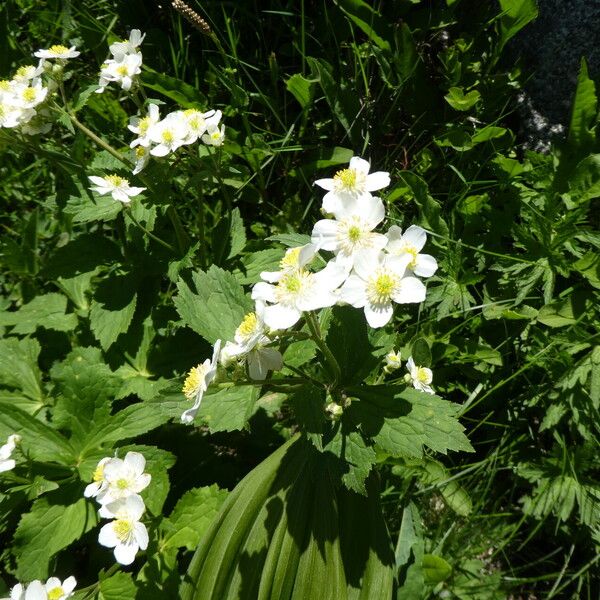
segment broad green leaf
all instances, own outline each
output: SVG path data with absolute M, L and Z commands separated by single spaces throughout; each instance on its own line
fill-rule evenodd
M 484 142 L 504 136 L 507 132 L 509 131 L 505 128 L 494 126 L 486 126 L 486 127 L 479 129 L 475 132 L 471 138 L 471 143 L 476 144 Z
M 389 51 L 391 48 L 389 40 L 392 38 L 390 23 L 368 4 L 362 0 L 335 0 L 335 2 L 340 8 L 350 19 L 354 23 L 378 46 L 384 50 Z
M 287 233 L 283 234 L 278 234 L 265 238 L 269 241 L 277 241 L 283 244 L 288 247 L 296 247 L 304 245 L 310 243 L 311 239 L 309 235 L 301 233 Z
M 577 320 L 585 311 L 591 298 L 583 293 L 573 293 L 565 299 L 548 304 L 542 307 L 539 311 L 537 317 L 537 321 L 550 327 L 562 327 L 574 324 Z
M 95 337 L 99 341 L 102 348 L 106 350 L 116 341 L 120 334 L 127 332 L 132 321 L 137 303 L 137 283 L 133 277 L 128 275 L 114 275 L 106 278 L 98 285 L 90 309 L 90 327 Z
M 17 527 L 14 538 L 14 550 L 17 562 L 17 577 L 23 581 L 30 581 L 34 579 L 45 579 L 50 575 L 49 568 L 50 560 L 56 553 L 65 548 L 84 534 L 95 527 L 98 521 L 96 507 L 84 498 L 80 498 L 67 505 L 53 504 L 47 495 L 35 501 L 30 512 L 23 515 Z
M 135 598 L 137 589 L 130 573 L 120 571 L 109 577 L 105 577 L 100 573 L 99 582 L 100 600 L 122 600 Z
M 203 337 L 213 345 L 217 339 L 225 340 L 233 339 L 235 331 L 241 322 L 245 314 L 251 311 L 253 307 L 251 300 L 247 297 L 234 275 L 213 265 L 206 272 L 200 271 L 193 274 L 191 285 L 181 278 L 177 285 L 179 295 L 174 299 L 175 305 L 184 323 Z
M 227 490 L 219 489 L 217 485 L 213 485 L 199 488 L 193 488 L 187 491 L 179 500 L 169 517 L 162 546 L 166 548 L 173 547 L 177 548 L 184 547 L 190 550 L 194 550 L 203 535 L 218 512 L 228 494 Z
M 593 129 L 596 122 L 597 102 L 596 91 L 594 81 L 589 78 L 587 65 L 584 59 L 582 58 L 580 70 L 578 77 L 576 93 L 573 105 L 567 143 L 574 148 L 585 151 L 593 145 L 596 136 Z
M 441 206 L 429 193 L 427 185 L 423 179 L 413 173 L 406 171 L 402 171 L 398 176 L 411 191 L 415 201 L 421 212 L 421 217 L 420 221 L 423 226 L 439 234 L 446 236 L 448 235 L 448 227 L 441 215 Z
M 298 423 L 307 436 L 317 449 L 322 450 L 322 443 L 321 438 L 324 430 L 325 420 L 325 404 L 324 391 L 311 384 L 306 384 L 289 396 L 288 401 L 293 410 Z
M 200 110 L 207 110 L 207 101 L 205 95 L 201 93 L 197 87 L 188 84 L 181 80 L 156 71 L 145 65 L 141 78 L 141 83 L 145 88 L 153 90 L 174 101 L 181 106 L 185 108 L 196 108 Z
M 36 340 L 27 338 L 20 340 L 16 338 L 9 337 L 0 340 L 0 384 L 21 390 L 25 396 L 41 404 L 44 397 L 41 380 L 42 380 L 41 372 L 38 366 L 38 358 L 40 351 L 40 345 Z
M 404 509 L 395 552 L 396 560 L 396 566 L 399 570 L 399 587 L 395 600 L 415 600 L 422 597 L 425 585 L 422 563 L 424 548 L 423 535 L 420 516 L 417 507 L 411 502 Z
M 573 174 L 569 179 L 569 191 L 572 198 L 580 203 L 600 196 L 600 154 L 594 154 L 585 158 L 578 163 Z
M 205 395 L 198 414 L 208 425 L 211 432 L 242 430 L 253 413 L 258 394 L 258 388 L 251 386 L 237 386 L 224 389 L 215 393 Z
M 275 271 L 279 270 L 279 264 L 284 255 L 284 250 L 280 248 L 272 248 L 270 249 L 257 251 L 244 255 L 241 260 L 243 266 L 241 271 L 235 271 L 235 275 L 242 284 L 246 285 L 255 283 L 261 280 L 260 273 L 264 271 Z
M 435 585 L 447 579 L 452 574 L 452 567 L 441 557 L 431 554 L 424 554 L 422 560 L 422 567 L 426 584 Z
M 442 464 L 429 458 L 419 464 L 421 471 L 420 477 L 423 482 L 429 485 L 432 484 L 438 486 L 445 501 L 452 510 L 462 516 L 468 516 L 472 510 L 472 503 L 468 494 L 456 480 L 451 480 L 450 476 Z
M 232 258 L 238 255 L 244 249 L 246 242 L 246 235 L 239 209 L 237 208 L 221 217 L 213 230 L 212 237 L 212 246 L 215 264 L 226 264 Z
M 499 0 L 501 8 L 503 12 L 500 18 L 500 41 L 499 45 L 501 50 L 505 44 L 532 20 L 538 16 L 538 10 L 535 0 Z
M 286 89 L 294 96 L 304 110 L 311 105 L 313 96 L 313 86 L 316 81 L 307 79 L 300 74 L 293 74 L 286 82 Z
M 38 327 L 64 332 L 73 330 L 77 325 L 77 318 L 75 314 L 66 314 L 67 299 L 64 295 L 56 293 L 50 293 L 37 296 L 18 310 L 9 312 L 5 311 L 0 312 L 0 326 L 13 326 L 12 333 L 24 335 L 34 333 Z
M 17 433 L 22 436 L 21 447 L 33 460 L 44 461 L 52 461 L 68 465 L 72 464 L 74 459 L 74 452 L 72 446 L 63 436 L 48 425 L 20 409 L 5 403 L 0 403 L 0 439 L 5 439 L 12 434 Z
M 72 196 L 68 201 L 64 211 L 65 213 L 73 216 L 74 223 L 88 223 L 98 221 L 113 221 L 121 211 L 123 207 L 122 203 L 109 196 L 96 196 L 92 198 L 80 196 Z
M 459 87 L 451 87 L 447 95 L 443 96 L 450 106 L 456 110 L 463 111 L 467 111 L 475 105 L 479 100 L 481 96 L 477 90 L 473 90 L 465 94 L 463 89 Z
M 411 355 L 416 365 L 419 366 L 430 367 L 432 359 L 431 352 L 429 345 L 424 338 L 417 338 L 412 344 Z

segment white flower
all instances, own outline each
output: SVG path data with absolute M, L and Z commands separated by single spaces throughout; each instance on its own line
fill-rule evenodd
M 389 242 L 385 235 L 372 232 L 385 217 L 385 209 L 381 199 L 371 196 L 362 197 L 360 202 L 347 204 L 340 207 L 336 214 L 336 219 L 324 219 L 317 222 L 313 229 L 311 239 L 312 243 L 318 243 L 321 249 L 334 252 L 337 256 L 336 262 L 346 265 L 349 269 L 353 266 L 355 259 L 360 252 L 370 249 L 380 250 Z
M 401 364 L 401 353 L 399 352 L 392 351 L 385 355 L 385 361 L 384 372 L 389 373 L 400 368 Z
M 150 157 L 150 153 L 147 147 L 140 145 L 132 149 L 133 159 L 135 163 L 134 168 L 132 172 L 133 175 L 136 175 L 143 170 L 149 161 Z
M 149 485 L 151 480 L 151 475 L 144 472 L 146 462 L 144 456 L 137 452 L 127 452 L 125 459 L 111 458 L 102 465 L 102 474 L 103 482 L 96 496 L 97 501 L 104 505 L 106 505 L 120 499 L 139 493 Z
M 217 340 L 213 349 L 213 355 L 211 360 L 207 359 L 201 364 L 191 369 L 186 379 L 182 390 L 185 396 L 189 400 L 194 400 L 193 407 L 184 411 L 181 417 L 182 422 L 190 424 L 193 421 L 199 409 L 203 395 L 206 390 L 215 377 L 217 372 L 217 366 L 220 354 L 221 346 L 221 340 Z
M 104 475 L 104 467 L 107 462 L 111 460 L 111 457 L 106 457 L 100 460 L 92 476 L 93 482 L 86 486 L 84 491 L 84 495 L 86 498 L 95 497 L 102 491 L 104 491 L 108 484 Z
M 370 164 L 365 160 L 356 156 L 351 158 L 348 168 L 338 171 L 333 178 L 318 179 L 315 184 L 328 191 L 323 200 L 323 209 L 327 212 L 335 215 L 340 206 L 344 203 L 355 200 L 373 191 L 379 190 L 388 186 L 390 182 L 389 174 L 385 172 L 377 172 L 369 174 Z
M 72 596 L 76 585 L 76 577 L 70 576 L 62 582 L 57 577 L 52 577 L 47 580 L 45 584 L 45 591 L 47 595 L 47 600 L 64 600 Z
M 93 176 L 89 176 L 90 181 L 96 185 L 89 188 L 101 195 L 111 194 L 114 200 L 118 200 L 124 203 L 129 203 L 132 197 L 137 196 L 147 188 L 141 187 L 131 187 L 127 179 L 116 175 L 110 175 L 103 177 Z
M 109 82 L 118 82 L 123 90 L 128 91 L 131 89 L 135 76 L 141 72 L 142 59 L 140 54 L 129 54 L 124 56 L 122 61 L 110 60 L 103 64 L 101 71 L 99 84 L 102 90 L 105 85 Z
M 393 312 L 392 302 L 401 303 L 414 303 L 425 300 L 426 289 L 422 282 L 415 277 L 405 276 L 405 272 L 409 257 L 397 257 L 375 252 L 364 252 L 358 256 L 354 266 L 354 273 L 350 275 L 339 291 L 339 299 L 357 308 L 364 308 L 366 319 L 370 326 L 375 328 L 384 326 L 392 318 Z
M 2 600 L 25 600 L 25 589 L 23 585 L 18 583 L 10 589 L 10 597 Z
M 435 273 L 438 267 L 436 259 L 429 255 L 419 253 L 426 243 L 427 235 L 424 229 L 416 225 L 412 225 L 402 234 L 401 228 L 393 224 L 387 232 L 388 243 L 385 250 L 390 254 L 400 256 L 409 256 L 411 260 L 406 267 L 416 275 L 422 277 L 430 277 Z
M 36 80 L 31 86 L 24 84 L 18 84 L 14 92 L 14 104 L 20 108 L 25 109 L 29 109 L 33 108 L 45 100 L 49 89 L 43 86 L 40 80 Z
M 47 595 L 45 587 L 40 580 L 34 580 L 25 588 L 21 584 L 17 584 L 11 591 L 11 600 L 47 600 Z
M 205 144 L 217 147 L 223 145 L 225 138 L 225 126 L 221 125 L 220 129 L 217 125 L 209 125 L 207 128 L 207 132 L 201 138 Z
M 281 354 L 277 349 L 264 347 L 271 342 L 266 333 L 266 327 L 264 321 L 264 306 L 263 302 L 257 302 L 255 311 L 246 315 L 235 333 L 235 343 L 227 342 L 221 353 L 221 362 L 224 366 L 237 359 L 245 358 L 248 364 L 248 371 L 251 378 L 257 380 L 264 380 L 270 370 L 280 370 L 283 365 L 283 359 Z
M 141 31 L 137 29 L 131 30 L 129 40 L 125 40 L 111 44 L 109 47 L 110 53 L 119 61 L 124 59 L 126 55 L 135 54 L 140 54 L 138 49 L 146 35 L 141 33 Z
M 13 128 L 27 122 L 36 115 L 36 111 L 33 109 L 27 109 L 14 105 L 14 99 L 7 100 L 6 98 L 0 98 L 0 127 L 9 128 Z
M 154 104 L 148 104 L 148 114 L 144 117 L 132 117 L 128 126 L 128 129 L 139 136 L 130 143 L 130 147 L 133 148 L 140 145 L 147 147 L 152 143 L 148 135 L 151 128 L 160 121 L 159 106 Z
M 288 248 L 284 256 L 279 263 L 280 271 L 264 271 L 260 273 L 262 279 L 271 283 L 276 283 L 285 275 L 298 269 L 302 269 L 312 261 L 318 249 L 317 245 L 313 244 L 308 244 L 301 246 Z
M 18 82 L 25 83 L 38 77 L 44 70 L 44 59 L 40 59 L 37 67 L 33 65 L 29 65 L 21 66 L 16 72 L 13 78 L 13 81 Z
M 11 458 L 12 454 L 15 449 L 16 445 L 21 441 L 21 435 L 13 434 L 8 437 L 7 441 L 0 449 L 0 472 L 11 470 L 15 467 L 16 463 L 14 459 Z
M 174 151 L 186 143 L 186 139 L 189 133 L 189 129 L 187 121 L 180 110 L 167 115 L 164 119 L 151 127 L 148 135 L 151 141 L 157 145 L 151 149 L 151 155 L 162 157 Z
M 188 136 L 185 143 L 190 144 L 196 141 L 206 132 L 208 128 L 214 129 L 217 127 L 222 115 L 221 111 L 212 110 L 204 113 L 196 109 L 188 109 L 182 113 L 187 122 L 188 130 Z
M 434 390 L 430 386 L 433 376 L 431 369 L 415 365 L 412 356 L 408 358 L 406 367 L 409 373 L 405 376 L 407 381 L 411 382 L 414 388 L 430 394 L 435 394 Z
M 68 48 L 62 45 L 54 45 L 47 49 L 41 49 L 34 53 L 35 57 L 43 59 L 67 59 L 74 58 L 80 55 L 80 52 L 75 50 L 75 45 Z
M 281 272 L 276 285 L 260 282 L 255 285 L 252 291 L 252 298 L 270 303 L 264 310 L 264 321 L 269 328 L 274 330 L 290 328 L 300 319 L 302 312 L 334 305 L 337 301 L 337 297 L 334 292 L 341 284 L 347 276 L 347 268 L 332 261 L 322 270 L 314 274 L 303 268 L 294 269 L 287 272 Z
M 145 506 L 141 498 L 137 495 L 131 495 L 121 499 L 101 508 L 105 509 L 104 514 L 114 515 L 116 519 L 105 525 L 100 529 L 98 541 L 102 545 L 108 547 L 114 547 L 114 555 L 117 562 L 124 565 L 132 564 L 139 549 L 146 550 L 149 540 L 146 526 L 139 521 L 145 510 Z M 101 517 L 104 510 L 101 509 Z

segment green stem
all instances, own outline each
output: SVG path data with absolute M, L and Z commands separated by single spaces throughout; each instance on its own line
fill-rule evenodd
M 341 380 L 341 369 L 336 359 L 322 337 L 319 324 L 316 316 L 314 312 L 310 311 L 305 313 L 305 319 L 312 334 L 312 338 L 319 347 L 332 370 L 334 378 L 333 387 L 334 389 Z
M 166 248 L 175 254 L 175 248 L 151 232 L 142 225 L 133 215 L 131 211 L 124 211 L 127 215 L 137 227 L 152 239 Z

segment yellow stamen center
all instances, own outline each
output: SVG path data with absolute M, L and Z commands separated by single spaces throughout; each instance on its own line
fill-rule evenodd
M 127 183 L 127 180 L 117 175 L 110 175 L 105 177 L 106 181 L 108 182 L 116 187 L 122 186 L 122 185 Z
M 355 169 L 344 169 L 337 172 L 336 173 L 333 178 L 339 186 L 348 190 L 354 190 L 356 184 L 357 176 Z
M 291 268 L 298 266 L 299 255 L 302 248 L 298 247 L 297 248 L 293 248 L 287 251 L 286 255 L 281 259 L 280 264 L 280 268 L 283 270 Z
M 31 102 L 35 100 L 36 96 L 36 91 L 33 87 L 28 87 L 23 91 L 22 95 L 23 99 L 27 102 Z
M 49 48 L 49 52 L 56 55 L 61 55 L 65 54 L 69 52 L 68 48 L 62 45 L 54 45 Z
M 248 336 L 252 334 L 256 330 L 258 323 L 257 315 L 253 312 L 246 314 L 237 331 L 241 336 Z
M 168 143 L 166 144 L 173 142 L 174 138 L 172 131 L 166 130 L 162 132 L 162 138 L 163 142 Z
M 123 519 L 118 519 L 113 522 L 113 528 L 116 535 L 121 541 L 126 541 L 129 537 L 133 529 L 133 524 L 131 521 Z
M 47 596 L 48 600 L 59 600 L 66 594 L 61 586 L 53 588 L 47 592 Z
M 10 89 L 10 81 L 6 80 L 0 80 L 0 90 L 3 91 L 9 91 Z
M 128 75 L 128 69 L 127 65 L 122 65 L 118 67 L 117 70 L 118 75 L 123 76 L 123 77 Z
M 355 226 L 351 226 L 348 230 L 348 237 L 352 243 L 354 243 L 358 242 L 362 235 L 362 231 L 360 227 L 353 225 Z
M 147 116 L 140 120 L 138 125 L 139 133 L 143 135 L 148 131 L 150 124 L 150 118 L 151 117 Z
M 121 478 L 116 481 L 116 487 L 121 490 L 126 490 L 129 486 L 129 482 L 127 479 Z
M 422 367 L 418 367 L 417 370 L 416 378 L 419 382 L 427 384 L 431 383 L 431 379 L 429 369 Z
M 19 68 L 16 72 L 16 77 L 24 78 L 28 78 L 30 73 L 32 73 L 35 69 L 36 68 L 30 65 L 28 66 L 23 66 Z
M 387 273 L 381 273 L 369 281 L 367 288 L 367 294 L 369 301 L 373 304 L 384 304 L 388 303 L 397 285 L 397 281 L 395 277 Z
M 202 364 L 190 370 L 183 386 L 182 391 L 186 398 L 189 400 L 193 399 L 196 395 L 201 385 L 203 384 L 205 376 L 205 370 Z
M 137 159 L 140 159 L 147 155 L 147 149 L 141 146 L 137 146 L 135 149 L 135 154 Z
M 93 481 L 97 483 L 101 482 L 104 478 L 104 466 L 102 465 L 98 465 L 94 471 L 93 476 Z

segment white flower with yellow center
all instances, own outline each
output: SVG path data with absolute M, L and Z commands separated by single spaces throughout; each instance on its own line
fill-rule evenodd
M 152 127 L 160 121 L 159 106 L 154 104 L 149 104 L 147 116 L 141 117 L 132 117 L 128 126 L 128 129 L 139 136 L 130 143 L 130 147 L 134 148 L 139 145 L 146 147 L 148 147 L 151 143 L 149 132 Z
M 111 457 L 106 457 L 101 459 L 95 469 L 92 476 L 92 483 L 86 486 L 84 493 L 85 498 L 96 497 L 100 492 L 105 490 L 108 484 L 104 476 L 104 467 L 107 462 L 111 460 Z
M 0 127 L 9 128 L 13 128 L 29 121 L 35 116 L 36 112 L 34 109 L 26 109 L 16 105 L 14 97 L 8 97 L 0 97 Z
M 89 176 L 90 181 L 96 185 L 89 188 L 101 195 L 111 194 L 114 200 L 118 200 L 124 203 L 129 203 L 132 197 L 137 196 L 147 188 L 141 187 L 134 187 L 130 185 L 128 180 L 117 175 L 112 174 L 104 177 Z
M 72 596 L 76 585 L 76 580 L 72 575 L 62 582 L 57 577 L 52 577 L 47 580 L 45 584 L 45 589 L 47 600 L 64 600 Z
M 112 43 L 108 48 L 117 61 L 122 61 L 127 55 L 134 54 L 139 54 L 141 59 L 141 54 L 138 49 L 145 37 L 138 28 L 131 30 L 129 39 Z
M 387 232 L 388 243 L 385 249 L 389 254 L 399 256 L 405 256 L 409 257 L 409 262 L 406 268 L 419 277 L 430 277 L 435 273 L 438 267 L 436 259 L 428 254 L 419 254 L 426 242 L 427 238 L 426 230 L 416 225 L 412 225 L 402 234 L 401 228 L 393 224 Z
M 7 441 L 4 445 L 0 447 L 0 472 L 4 472 L 13 469 L 16 465 L 16 461 L 13 459 L 11 457 L 15 449 L 17 444 L 21 441 L 21 435 L 13 434 L 8 437 Z
M 421 391 L 431 394 L 435 393 L 430 384 L 432 383 L 433 375 L 431 369 L 427 368 L 428 367 L 417 366 L 412 357 L 408 358 L 406 367 L 409 373 L 405 377 L 407 382 L 411 382 L 414 388 Z
M 32 84 L 34 85 L 18 84 L 14 90 L 14 98 L 13 103 L 23 109 L 30 109 L 35 107 L 45 100 L 49 89 L 43 86 L 40 80 L 38 80 Z
M 415 277 L 405 275 L 408 259 L 404 257 L 397 257 L 371 251 L 359 254 L 354 265 L 354 271 L 339 290 L 339 299 L 357 308 L 364 308 L 365 315 L 368 323 L 371 327 L 377 328 L 386 325 L 393 316 L 393 303 L 418 303 L 425 299 L 426 289 L 422 282 Z
M 142 59 L 141 54 L 129 54 L 124 56 L 122 61 L 112 60 L 108 60 L 102 67 L 100 78 L 100 85 L 104 86 L 109 82 L 115 82 L 119 84 L 123 90 L 130 91 L 136 76 L 141 72 Z
M 151 154 L 155 156 L 162 157 L 176 150 L 181 146 L 185 144 L 189 131 L 188 123 L 181 111 L 176 111 L 167 115 L 164 119 L 151 127 L 148 133 L 149 138 L 155 145 L 151 150 Z
M 24 590 L 22 585 L 20 590 L 16 585 L 11 592 L 11 600 L 47 600 L 47 595 L 45 587 L 42 582 L 38 580 L 31 581 Z
M 119 499 L 125 498 L 131 495 L 138 494 L 150 484 L 151 479 L 151 475 L 144 472 L 146 462 L 144 457 L 141 453 L 128 451 L 124 459 L 112 458 L 105 462 L 102 466 L 102 473 L 103 483 L 96 496 L 97 501 L 103 505 L 106 505 Z
M 218 147 L 224 143 L 225 139 L 225 126 L 222 124 L 220 128 L 218 125 L 208 125 L 206 133 L 202 135 L 201 140 L 207 145 Z
M 75 46 L 71 46 L 70 49 L 63 45 L 54 45 L 47 49 L 41 49 L 34 53 L 35 57 L 43 59 L 60 59 L 64 60 L 67 59 L 74 58 L 80 55 L 80 52 L 75 50 Z
M 385 364 L 383 369 L 385 373 L 390 373 L 395 370 L 401 367 L 401 352 L 391 351 L 384 357 Z
M 313 229 L 311 241 L 324 250 L 332 251 L 337 257 L 336 262 L 346 265 L 350 269 L 359 253 L 366 250 L 381 250 L 388 242 L 386 236 L 372 232 L 385 217 L 385 209 L 382 201 L 378 197 L 368 196 L 361 199 L 360 203 L 354 203 L 342 206 L 337 212 L 336 219 L 324 219 L 317 222 Z
M 318 179 L 315 184 L 328 191 L 323 200 L 323 208 L 325 212 L 333 214 L 337 217 L 337 212 L 342 205 L 355 201 L 371 192 L 382 189 L 388 186 L 390 182 L 389 172 L 377 172 L 369 174 L 370 166 L 366 160 L 356 156 L 351 158 L 348 168 L 340 170 L 331 178 Z
M 271 283 L 276 283 L 285 275 L 296 270 L 305 268 L 313 260 L 318 248 L 316 244 L 308 244 L 301 246 L 288 248 L 285 253 L 279 264 L 280 271 L 264 271 L 260 273 L 262 279 Z
M 272 330 L 286 329 L 294 325 L 300 318 L 303 312 L 322 308 L 334 305 L 337 301 L 337 297 L 334 292 L 346 278 L 348 270 L 343 266 L 332 261 L 322 270 L 314 274 L 303 268 L 280 272 L 276 285 L 260 282 L 254 285 L 251 298 L 269 303 L 264 310 L 264 322 Z
M 40 59 L 37 67 L 33 65 L 27 65 L 19 67 L 16 72 L 13 78 L 13 81 L 21 83 L 25 83 L 38 77 L 44 70 L 44 60 Z
M 190 370 L 186 379 L 182 390 L 187 400 L 194 400 L 193 407 L 184 411 L 181 417 L 181 421 L 188 424 L 193 421 L 199 409 L 204 393 L 217 374 L 217 369 L 221 348 L 221 340 L 217 340 L 214 346 L 212 359 L 206 359 L 203 363 L 198 365 Z
M 100 516 L 115 516 L 115 519 L 101 528 L 98 540 L 101 545 L 114 548 L 114 555 L 117 562 L 124 565 L 132 564 L 139 549 L 146 550 L 149 539 L 146 527 L 140 520 L 145 510 L 145 506 L 139 495 L 131 495 L 126 498 L 120 499 L 100 509 Z
M 264 347 L 271 342 L 266 333 L 267 329 L 264 322 L 264 311 L 265 307 L 262 302 L 256 302 L 256 311 L 247 314 L 235 333 L 235 343 L 227 342 L 221 353 L 221 363 L 225 366 L 236 360 L 245 359 L 248 365 L 248 373 L 251 378 L 257 380 L 264 380 L 269 371 L 280 370 L 283 365 L 283 359 L 281 354 L 277 349 Z
M 150 157 L 150 152 L 148 148 L 140 145 L 132 149 L 132 156 L 134 163 L 134 168 L 132 172 L 133 175 L 136 175 L 142 171 L 145 167 L 149 161 Z

